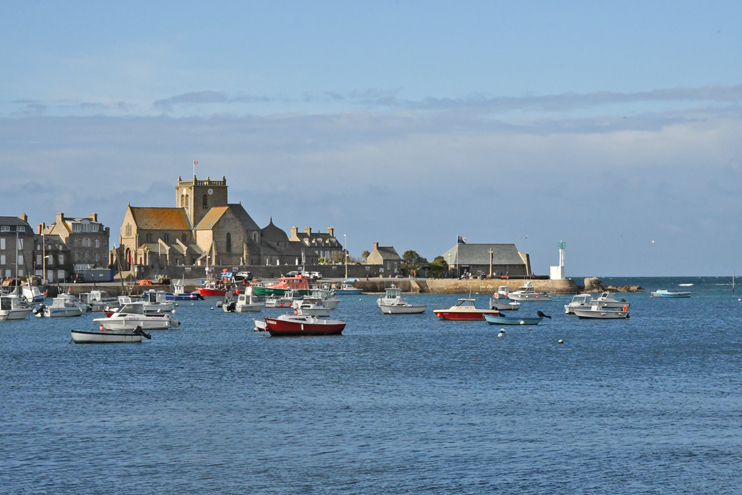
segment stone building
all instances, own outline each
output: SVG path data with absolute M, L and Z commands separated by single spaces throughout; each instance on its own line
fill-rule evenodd
M 74 268 L 69 248 L 60 235 L 49 235 L 41 234 L 40 225 L 35 237 L 34 250 L 34 256 L 35 274 L 43 279 L 48 283 L 62 282 L 71 278 L 74 272 Z
M 369 255 L 364 264 L 369 265 L 380 265 L 379 273 L 388 276 L 395 275 L 401 273 L 402 259 L 393 247 L 389 246 L 385 247 L 379 246 L 379 242 L 374 242 L 372 251 Z
M 459 241 L 455 246 L 442 255 L 455 277 L 468 272 L 474 276 L 490 274 L 490 264 L 492 264 L 493 276 L 525 277 L 531 275 L 530 259 L 527 253 L 519 252 L 514 244 L 467 244 Z
M 226 177 L 219 180 L 199 180 L 194 175 L 193 180 L 184 181 L 179 176 L 175 191 L 175 207 L 136 207 L 128 206 L 122 223 L 119 249 L 112 251 L 112 260 L 119 256 L 123 270 L 130 270 L 137 266 L 153 268 L 163 268 L 168 265 L 223 265 L 227 266 L 264 265 L 296 265 L 305 260 L 308 264 L 314 262 L 325 254 L 342 251 L 342 247 L 334 237 L 333 229 L 329 228 L 327 233 L 311 233 L 311 229 L 307 227 L 304 236 L 294 235 L 296 228 L 292 229 L 291 238 L 281 229 L 274 225 L 271 219 L 267 226 L 261 229 L 240 203 L 229 203 Z
M 29 275 L 33 269 L 34 232 L 27 222 L 27 216 L 23 213 L 20 217 L 0 216 L 0 278 L 20 277 Z
M 42 223 L 38 226 L 38 235 L 49 236 L 55 236 L 68 248 L 73 270 L 78 273 L 86 273 L 94 269 L 107 268 L 109 264 L 109 248 L 110 228 L 99 222 L 97 213 L 92 213 L 87 217 L 68 217 L 61 213 L 56 213 L 56 221 L 49 225 Z M 40 241 L 37 246 L 41 247 Z

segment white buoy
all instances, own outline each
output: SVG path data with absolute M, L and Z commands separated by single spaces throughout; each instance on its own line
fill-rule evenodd
M 525 323 L 525 322 L 521 320 L 520 323 L 520 325 L 524 325 Z
M 561 340 L 558 340 L 558 344 L 563 344 L 563 340 L 559 339 Z
M 177 310 L 173 309 L 171 313 L 174 314 L 175 314 Z
M 502 336 L 505 334 L 501 332 L 499 333 L 498 333 L 497 337 L 500 338 L 504 337 Z
M 209 308 L 212 310 L 214 310 L 214 307 Z

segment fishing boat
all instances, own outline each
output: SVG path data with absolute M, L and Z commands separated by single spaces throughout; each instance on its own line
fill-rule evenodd
M 424 313 L 427 309 L 427 305 L 412 305 L 403 298 L 401 289 L 393 286 L 386 289 L 385 296 L 381 297 L 376 301 L 383 314 L 419 314 Z
M 540 316 L 536 317 L 511 317 L 498 314 L 485 314 L 484 317 L 487 323 L 493 325 L 538 325 L 542 321 L 543 317 Z
M 118 331 L 106 329 L 101 325 L 99 331 L 91 330 L 92 331 L 71 330 L 71 340 L 76 344 L 107 344 L 130 343 L 138 343 L 142 342 L 143 338 L 151 339 L 151 335 L 144 332 L 141 327 L 137 327 L 132 331 Z
M 54 298 L 51 305 L 42 304 L 33 311 L 36 317 L 78 317 L 85 313 L 88 306 L 84 307 L 71 297 L 63 294 Z
M 621 308 L 601 308 L 595 300 L 589 309 L 574 308 L 573 311 L 580 319 L 629 319 L 628 304 Z
M 145 312 L 172 312 L 175 308 L 174 303 L 167 300 L 167 293 L 162 290 L 149 290 L 144 292 L 143 297 L 145 304 Z
M 254 331 L 257 332 L 265 332 L 267 328 L 267 325 L 264 319 L 253 319 L 254 325 Z
M 204 298 L 201 294 L 197 292 L 189 293 L 185 293 L 184 287 L 185 289 L 184 281 L 182 280 L 179 282 L 173 282 L 173 293 L 166 293 L 166 300 L 170 301 L 171 300 L 177 301 L 188 300 L 203 300 Z
M 92 312 L 103 312 L 108 305 L 116 304 L 117 298 L 109 295 L 106 291 L 93 290 L 88 293 L 81 293 L 79 296 L 79 301 L 90 306 Z
M 336 296 L 334 292 L 330 290 L 322 288 L 323 289 L 312 289 L 311 296 L 321 299 L 324 306 L 328 307 L 331 310 L 335 310 L 339 306 L 340 298 Z
M 570 303 L 564 306 L 565 310 L 565 314 L 574 314 L 574 309 L 583 309 L 588 310 L 592 305 L 592 298 L 590 294 L 578 294 L 574 295 Z
M 509 290 L 508 286 L 499 286 L 497 291 L 493 296 L 494 299 L 509 299 Z
M 499 314 L 499 310 L 489 309 L 484 309 L 476 308 L 475 304 L 475 299 L 468 298 L 459 299 L 455 305 L 448 309 L 437 309 L 433 311 L 438 318 L 448 320 L 467 320 L 472 321 L 479 320 L 483 320 L 485 314 Z
M 265 306 L 264 302 L 258 299 L 251 293 L 246 293 L 244 294 L 239 294 L 236 300 L 234 299 L 227 301 L 222 305 L 223 312 L 235 312 L 239 313 L 254 312 L 260 312 Z M 247 290 L 251 289 L 249 286 Z
M 197 290 L 200 295 L 204 297 L 224 297 L 227 292 L 231 292 L 234 296 L 239 294 L 239 290 L 235 289 L 232 289 L 221 283 L 211 281 L 206 284 L 202 287 L 198 288 Z
M 517 290 L 508 294 L 509 298 L 513 300 L 522 302 L 541 301 L 551 301 L 552 297 L 552 293 L 542 293 L 536 292 L 533 286 L 530 282 L 527 282 Z
M 342 333 L 347 323 L 341 320 L 328 320 L 306 315 L 282 315 L 277 318 L 265 317 L 266 329 L 272 336 L 293 336 L 316 335 L 336 335 Z
M 625 300 L 626 299 L 617 300 L 613 292 L 611 291 L 605 291 L 597 298 L 593 301 L 597 302 L 599 307 L 604 308 L 614 308 L 612 309 L 622 308 L 625 306 L 629 307 L 630 303 Z
M 43 303 L 46 299 L 46 295 L 40 291 L 40 289 L 36 286 L 23 285 L 21 288 L 21 296 L 30 304 Z
M 299 291 L 287 290 L 282 296 L 274 295 L 266 297 L 265 302 L 265 308 L 290 308 L 294 301 L 300 300 L 304 297 L 299 294 Z
M 656 291 L 651 292 L 651 298 L 691 298 L 691 292 L 687 291 L 673 291 L 665 289 L 659 289 Z
M 309 295 L 310 293 L 308 280 L 304 275 L 299 274 L 291 277 L 280 277 L 277 283 L 269 286 L 261 287 L 254 287 L 254 294 L 260 296 L 276 295 L 280 296 L 285 294 L 287 290 L 293 290 L 298 291 L 300 295 Z
M 342 283 L 340 287 L 334 290 L 335 294 L 339 296 L 346 295 L 359 295 L 362 293 L 362 289 L 354 287 L 351 282 L 345 281 L 347 282 Z
M 18 320 L 25 319 L 30 314 L 33 309 L 34 308 L 30 306 L 18 296 L 14 294 L 0 296 L 0 321 L 11 320 Z
M 178 328 L 181 324 L 172 317 L 170 313 L 149 314 L 145 313 L 144 304 L 143 302 L 125 304 L 114 312 L 110 317 L 93 319 L 93 321 L 108 330 L 127 330 L 132 331 L 139 327 L 145 330 L 166 330 L 170 328 Z
M 326 317 L 330 316 L 330 309 L 323 305 L 321 299 L 309 296 L 305 296 L 302 300 L 294 301 L 291 307 L 295 310 L 297 315 L 307 316 L 306 315 L 318 317 Z

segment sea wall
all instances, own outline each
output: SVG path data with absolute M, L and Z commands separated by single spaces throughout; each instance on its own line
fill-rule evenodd
M 429 279 L 375 279 L 370 281 L 360 280 L 353 284 L 365 292 L 382 292 L 393 284 L 401 288 L 404 292 L 442 294 L 493 294 L 501 286 L 507 286 L 511 292 L 516 290 L 524 284 L 527 280 L 519 279 L 502 280 L 498 279 L 487 280 Z M 529 280 L 537 292 L 550 292 L 556 294 L 578 294 L 578 287 L 572 279 L 566 280 Z

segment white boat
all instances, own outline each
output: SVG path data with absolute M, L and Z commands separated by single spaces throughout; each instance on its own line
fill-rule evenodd
M 170 312 L 174 310 L 176 305 L 171 301 L 167 300 L 167 293 L 163 290 L 149 290 L 144 292 L 143 296 L 145 304 L 145 312 Z
M 362 293 L 362 289 L 354 287 L 351 283 L 346 282 L 342 283 L 339 289 L 335 289 L 334 291 L 336 295 L 359 295 Z
M 121 331 L 125 330 L 132 331 L 139 327 L 143 330 L 147 331 L 152 330 L 166 330 L 170 328 L 176 328 L 180 326 L 180 322 L 176 320 L 168 313 L 158 313 L 156 314 L 146 313 L 143 302 L 125 304 L 114 312 L 111 317 L 105 318 L 96 318 L 93 321 L 108 330 L 117 330 Z
M 297 290 L 289 289 L 285 291 L 284 296 L 276 295 L 272 295 L 266 296 L 265 303 L 265 308 L 290 308 L 294 301 L 302 300 L 303 296 Z
M 30 304 L 43 303 L 46 299 L 46 295 L 40 291 L 40 289 L 36 286 L 28 286 L 24 285 L 22 288 L 22 297 Z
M 79 301 L 90 306 L 92 312 L 103 312 L 107 306 L 117 303 L 117 298 L 109 295 L 106 291 L 93 290 L 88 293 L 81 293 L 79 296 Z
M 393 286 L 386 289 L 385 296 L 381 297 L 377 300 L 377 304 L 381 310 L 383 314 L 420 314 L 425 312 L 428 306 L 424 305 L 412 305 L 403 298 L 401 289 Z
M 81 306 L 73 296 L 63 294 L 53 298 L 51 305 L 40 305 L 34 312 L 35 316 L 40 317 L 78 317 L 85 313 L 88 306 Z
M 582 319 L 629 319 L 628 306 L 620 309 L 608 308 L 601 308 L 595 300 L 589 309 L 574 308 L 573 311 L 575 315 Z
M 71 338 L 73 343 L 80 344 L 101 344 L 124 343 L 137 343 L 142 342 L 143 338 L 151 339 L 151 336 L 138 327 L 133 331 L 120 331 L 108 330 L 101 326 L 99 331 L 91 330 L 92 331 L 71 330 Z
M 552 297 L 552 293 L 540 293 L 536 292 L 533 286 L 530 282 L 527 282 L 516 291 L 508 293 L 509 298 L 513 300 L 522 302 L 541 301 L 551 301 Z
M 222 309 L 226 312 L 236 312 L 240 313 L 253 312 L 260 312 L 265 306 L 264 302 L 260 300 L 254 295 L 245 293 L 247 294 L 239 294 L 236 300 L 232 299 L 224 302 Z
M 324 306 L 325 306 L 331 310 L 335 310 L 339 304 L 340 298 L 336 296 L 334 292 L 328 289 L 312 289 L 311 296 L 321 299 Z
M 509 290 L 508 286 L 499 286 L 497 291 L 493 296 L 494 299 L 509 299 Z
M 264 319 L 253 319 L 254 325 L 254 331 L 258 332 L 262 332 L 266 331 L 267 327 L 267 325 Z
M 18 296 L 14 294 L 0 296 L 0 321 L 11 320 L 18 320 L 25 319 L 34 308 L 30 306 Z
M 590 294 L 578 294 L 574 295 L 570 303 L 564 306 L 565 310 L 565 314 L 574 314 L 574 309 L 580 309 L 589 310 L 592 304 L 592 298 Z
M 296 314 L 300 316 L 305 316 L 326 317 L 330 316 L 331 310 L 323 305 L 321 299 L 309 296 L 305 296 L 302 300 L 292 302 L 292 308 L 296 310 Z
M 614 308 L 612 309 L 623 308 L 625 305 L 628 308 L 631 304 L 624 299 L 616 300 L 613 292 L 609 291 L 604 291 L 599 297 L 595 299 L 601 308 Z

